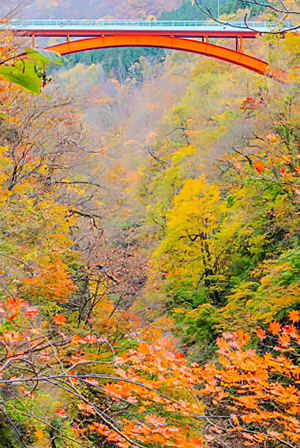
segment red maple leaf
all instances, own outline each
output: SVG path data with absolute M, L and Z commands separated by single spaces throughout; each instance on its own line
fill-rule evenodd
M 29 304 L 25 301 L 23 301 L 22 306 L 25 310 L 25 314 L 30 318 L 33 318 L 37 316 L 38 314 L 38 310 L 36 308 L 29 306 Z
M 67 418 L 67 414 L 66 411 L 61 408 L 58 408 L 55 412 L 59 417 L 63 418 Z
M 255 161 L 254 164 L 254 168 L 261 174 L 265 169 L 265 168 L 264 164 L 260 161 Z
M 281 167 L 280 169 L 280 173 L 282 177 L 286 177 L 286 175 L 285 168 Z

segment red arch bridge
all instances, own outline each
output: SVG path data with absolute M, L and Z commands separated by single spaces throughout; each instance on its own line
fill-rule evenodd
M 9 29 L 21 36 L 32 36 L 32 46 L 35 47 L 35 37 L 62 37 L 66 41 L 47 48 L 64 55 L 89 50 L 113 47 L 127 47 L 131 46 L 148 47 L 157 47 L 180 50 L 204 55 L 235 64 L 261 74 L 277 78 L 280 76 L 278 71 L 273 71 L 267 62 L 258 59 L 243 52 L 243 45 L 244 39 L 253 39 L 270 31 L 275 25 L 271 23 L 261 22 L 249 22 L 246 29 L 244 22 L 233 22 L 229 25 L 225 25 L 211 21 L 102 21 L 80 20 L 13 20 L 1 25 L 0 30 Z M 211 38 L 229 38 L 235 40 L 235 50 L 210 43 Z

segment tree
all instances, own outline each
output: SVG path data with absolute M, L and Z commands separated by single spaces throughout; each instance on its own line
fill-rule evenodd
M 198 179 L 186 180 L 182 189 L 174 199 L 174 206 L 169 212 L 167 216 L 166 238 L 161 241 L 159 249 L 153 254 L 157 270 L 175 282 L 175 288 L 179 287 L 180 282 L 184 281 L 188 271 L 191 286 L 197 289 L 202 282 L 208 290 L 214 304 L 218 304 L 220 300 L 220 282 L 222 275 L 222 267 L 226 258 L 224 247 L 234 234 L 235 229 L 227 229 L 228 236 L 221 230 L 224 223 L 226 212 L 226 205 L 220 198 L 220 192 L 216 186 L 210 186 L 203 176 Z

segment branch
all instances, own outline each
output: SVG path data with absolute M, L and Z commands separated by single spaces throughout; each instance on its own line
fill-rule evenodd
M 69 138 L 66 139 L 62 142 L 65 143 L 72 144 L 74 145 L 79 149 L 85 152 L 85 153 L 92 154 L 100 154 L 104 151 L 103 150 L 95 151 L 89 151 L 84 148 L 84 147 L 74 140 Z
M 255 5 L 267 8 L 279 13 L 286 14 L 291 14 L 300 15 L 300 11 L 294 11 L 288 10 L 288 8 L 284 5 L 283 1 L 280 0 L 280 2 L 283 6 L 283 9 L 278 8 L 272 5 L 267 3 L 263 3 L 259 1 L 255 0 L 243 0 L 243 4 L 244 3 L 252 5 Z M 299 28 L 299 27 L 300 26 L 296 27 Z
M 200 421 L 207 420 L 207 416 L 203 414 L 204 415 L 198 415 L 176 400 L 155 389 L 140 382 L 132 380 L 116 377 L 110 375 L 104 374 L 88 374 L 84 375 L 72 375 L 71 378 L 83 381 L 90 378 L 99 379 L 104 379 L 110 381 L 115 381 L 132 384 L 138 386 L 147 390 L 155 393 L 166 400 L 167 402 L 178 405 L 182 409 L 190 414 L 194 418 Z M 22 383 L 39 382 L 50 382 L 50 384 L 52 380 L 57 380 L 70 379 L 69 370 L 65 371 L 69 373 L 56 374 L 40 377 L 31 377 L 23 378 L 23 377 L 6 380 L 0 379 L 0 384 Z M 92 364 L 102 363 L 111 364 L 111 363 L 103 361 L 87 361 L 79 363 L 79 365 Z M 209 416 L 209 418 L 227 418 L 227 416 Z M 57 387 L 62 387 L 62 386 L 56 383 Z
M 106 425 L 112 429 L 123 438 L 133 446 L 135 446 L 141 448 L 145 448 L 145 446 L 138 443 L 127 436 L 122 432 L 122 429 L 119 429 L 116 422 L 105 413 L 102 411 L 78 391 L 70 388 L 62 384 L 58 384 L 54 381 L 49 381 L 50 384 L 53 384 L 58 387 L 62 388 L 70 393 L 80 399 L 87 404 L 93 407 L 93 409 L 98 416 L 103 420 Z
M 79 184 L 86 185 L 95 186 L 99 188 L 105 189 L 106 190 L 107 188 L 99 184 L 89 181 L 53 181 L 55 182 L 50 182 L 55 185 L 60 184 L 71 185 L 75 184 Z
M 255 32 L 260 33 L 258 30 L 248 25 L 248 14 L 246 13 L 244 17 L 244 26 L 233 25 L 230 21 L 225 20 L 225 21 L 215 17 L 211 9 L 206 7 L 204 8 L 199 4 L 198 0 L 194 0 L 197 7 L 213 21 L 222 25 L 240 29 L 247 29 Z M 264 7 L 268 7 L 279 13 L 283 13 L 286 15 L 291 14 L 295 14 L 299 15 L 300 11 L 292 11 L 282 10 L 268 4 L 258 2 L 257 0 L 243 0 L 245 3 Z M 290 25 L 287 27 L 283 24 L 278 23 L 278 26 L 281 26 L 282 28 L 276 31 L 271 29 L 265 34 L 280 34 L 300 29 L 300 25 Z
M 104 217 L 100 215 L 96 214 L 89 213 L 71 209 L 70 212 L 70 216 L 72 216 L 75 214 L 82 217 L 91 219 L 92 227 L 94 227 L 98 230 L 100 231 L 101 236 L 103 235 L 104 231 L 103 229 L 99 229 L 96 223 L 96 219 L 100 219 L 98 220 L 104 219 Z

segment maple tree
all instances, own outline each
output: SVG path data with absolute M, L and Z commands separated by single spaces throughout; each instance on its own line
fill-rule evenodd
M 299 393 L 298 384 L 299 372 L 297 347 L 299 346 L 299 333 L 294 324 L 282 326 L 275 320 L 269 324 L 268 331 L 257 329 L 257 336 L 261 342 L 260 352 L 246 347 L 250 340 L 249 336 L 240 331 L 236 333 L 226 333 L 218 341 L 220 357 L 220 367 L 210 364 L 204 367 L 201 372 L 202 382 L 205 388 L 204 392 L 214 406 L 215 412 L 222 412 L 225 406 L 228 410 L 228 420 L 232 420 L 229 425 L 218 425 L 218 433 L 231 437 L 243 437 L 245 446 L 259 446 L 263 443 L 270 447 L 273 441 L 286 446 L 296 446 L 300 437 L 299 418 Z M 292 322 L 299 322 L 299 311 L 292 311 L 288 314 Z
M 278 441 L 290 446 L 300 438 L 299 416 L 299 396 L 297 382 L 300 372 L 295 359 L 300 341 L 299 333 L 294 325 L 281 326 L 276 320 L 268 326 L 269 334 L 264 330 L 257 330 L 257 337 L 261 342 L 261 353 L 247 347 L 251 338 L 241 331 L 225 334 L 218 339 L 219 365 L 209 364 L 201 367 L 194 363 L 189 367 L 183 354 L 176 351 L 172 341 L 163 337 L 157 330 L 143 331 L 143 342 L 135 342 L 134 347 L 117 354 L 112 350 L 108 359 L 105 347 L 110 341 L 95 334 L 71 335 L 69 331 L 65 334 L 53 327 L 52 334 L 33 328 L 31 324 L 38 318 L 38 311 L 20 299 L 9 299 L 0 311 L 11 325 L 2 326 L 1 350 L 13 352 L 2 364 L 0 384 L 14 387 L 9 395 L 8 406 L 4 412 L 7 417 L 11 414 L 30 417 L 28 432 L 34 424 L 36 441 L 49 438 L 53 432 L 73 446 L 75 436 L 84 445 L 94 433 L 115 442 L 119 447 L 140 446 L 145 443 L 158 443 L 163 446 L 200 447 L 207 442 L 226 443 L 227 438 L 244 438 L 245 446 Z M 40 418 L 38 412 L 41 393 L 48 400 L 43 387 L 44 382 L 63 392 L 51 404 L 46 418 Z M 114 407 L 119 411 L 131 409 L 131 419 L 125 416 L 118 423 L 114 417 Z M 66 426 L 54 429 L 51 420 L 56 416 L 66 422 Z M 103 402 L 103 393 L 110 403 L 109 411 L 102 410 L 98 403 Z M 288 315 L 294 323 L 300 321 L 300 312 L 292 311 Z M 84 422 L 70 410 L 74 407 L 86 418 Z M 29 356 L 32 349 L 35 353 L 35 362 L 31 361 Z M 98 347 L 98 355 L 93 354 L 93 346 Z M 21 396 L 15 392 L 17 387 L 21 391 Z M 14 325 L 22 322 L 22 329 Z M 23 369 L 25 374 L 20 376 Z
M 191 404 L 180 399 L 181 394 L 186 401 L 185 382 L 191 378 L 185 376 L 190 372 L 183 354 L 175 352 L 171 341 L 162 337 L 160 332 L 149 330 L 143 336 L 144 342 L 138 342 L 135 337 L 125 336 L 123 327 L 123 347 L 125 340 L 134 347 L 117 356 L 115 334 L 108 333 L 108 338 L 98 337 L 94 329 L 92 333 L 81 327 L 81 334 L 77 332 L 72 334 L 72 328 L 66 329 L 62 332 L 58 327 L 68 324 L 64 314 L 55 315 L 53 321 L 47 324 L 40 321 L 38 310 L 22 300 L 16 298 L 7 300 L 1 309 L 2 323 L 0 343 L 3 360 L 1 367 L 0 387 L 11 387 L 2 410 L 6 419 L 17 418 L 22 425 L 22 432 L 18 432 L 19 440 L 24 441 L 34 433 L 37 443 L 49 440 L 53 437 L 60 439 L 73 446 L 76 437 L 80 444 L 85 444 L 94 433 L 116 442 L 119 447 L 140 446 L 140 442 L 165 443 L 169 446 L 202 446 L 201 439 L 195 435 L 195 426 L 189 438 L 190 431 L 185 430 L 183 421 L 179 428 L 173 425 L 167 426 L 167 413 L 187 415 L 190 411 Z M 127 414 L 129 405 L 137 417 L 129 422 L 126 417 L 121 423 L 115 420 L 114 412 L 122 410 L 122 405 Z M 165 386 L 174 387 L 171 397 L 165 391 Z M 108 410 L 103 410 L 103 393 L 109 406 Z M 65 420 L 65 424 L 57 426 L 55 422 L 57 418 Z M 152 415 L 142 405 L 148 406 L 153 403 Z M 160 409 L 166 409 L 165 418 L 160 417 Z M 157 379 L 150 379 L 156 372 L 160 374 Z M 128 361 L 133 367 L 126 373 Z M 85 415 L 85 422 L 80 418 L 81 414 Z M 196 401 L 192 408 L 199 408 Z M 40 402 L 43 396 L 43 410 Z M 141 407 L 136 411 L 138 401 Z M 40 416 L 42 410 L 44 417 Z M 27 417 L 26 423 L 23 417 Z

